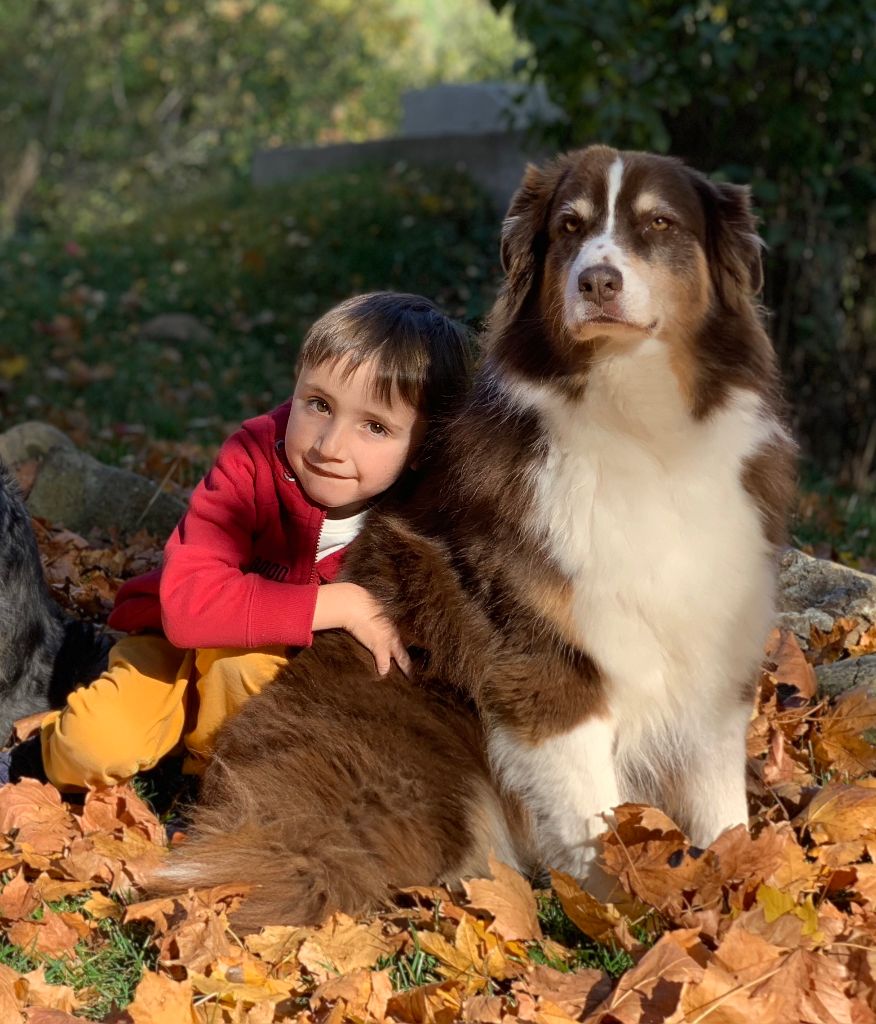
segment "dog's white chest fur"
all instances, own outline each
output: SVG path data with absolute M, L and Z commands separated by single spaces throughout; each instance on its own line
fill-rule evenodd
M 532 527 L 545 538 L 553 559 L 574 584 L 574 617 L 582 647 L 595 659 L 608 685 L 609 704 L 618 724 L 676 715 L 696 689 L 699 701 L 740 682 L 739 674 L 754 669 L 771 609 L 773 564 L 756 506 L 742 485 L 743 464 L 779 429 L 754 392 L 738 390 L 711 418 L 698 422 L 688 413 L 661 341 L 650 339 L 630 351 L 604 358 L 593 370 L 584 398 L 576 404 L 542 393 L 528 398 L 540 411 L 550 439 L 547 457 L 537 471 Z

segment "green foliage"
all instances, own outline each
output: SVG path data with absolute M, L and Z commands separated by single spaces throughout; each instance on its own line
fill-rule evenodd
M 868 445 L 876 371 L 872 358 L 875 315 L 876 239 L 867 219 L 875 195 L 874 130 L 876 67 L 876 10 L 853 0 L 706 0 L 680 4 L 659 0 L 492 0 L 497 8 L 512 7 L 515 26 L 534 47 L 530 70 L 545 80 L 552 98 L 568 115 L 557 134 L 563 144 L 602 140 L 618 146 L 671 152 L 732 181 L 751 182 L 770 250 L 766 301 L 776 313 L 773 330 L 779 351 L 792 380 L 792 399 L 809 445 L 825 467 L 843 465 L 861 481 L 871 467 L 875 434 Z
M 498 273 L 497 220 L 488 200 L 459 172 L 425 172 L 399 165 L 263 191 L 242 188 L 167 210 L 144 223 L 63 242 L 54 234 L 0 250 L 0 378 L 3 425 L 31 418 L 46 419 L 71 432 L 97 455 L 115 461 L 140 438 L 189 439 L 214 445 L 243 418 L 267 409 L 291 393 L 297 344 L 314 318 L 348 294 L 375 289 L 408 290 L 430 295 L 452 314 L 473 321 L 483 315 L 492 300 Z M 177 343 L 143 338 L 139 326 L 154 315 L 172 311 L 193 314 L 213 335 Z
M 363 139 L 391 133 L 399 119 L 401 90 L 440 79 L 505 74 L 520 50 L 507 17 L 499 18 L 484 0 L 450 0 L 442 7 L 429 3 L 424 14 L 412 0 L 216 0 L 190 5 L 177 0 L 38 0 L 28 3 L 0 0 L 0 118 L 5 140 L 0 157 L 0 237 L 9 235 L 22 216 L 81 229 L 111 222 L 135 222 L 153 201 L 218 180 L 233 181 L 246 175 L 256 147 Z M 459 32 L 448 34 L 446 19 L 455 15 Z

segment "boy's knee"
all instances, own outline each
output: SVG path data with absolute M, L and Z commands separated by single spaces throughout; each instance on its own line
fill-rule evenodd
M 77 714 L 74 708 L 68 707 L 54 719 L 45 722 L 42 732 L 43 759 L 47 778 L 60 788 L 116 785 L 128 780 L 139 771 L 154 766 L 162 752 L 155 736 L 150 734 L 150 725 L 154 731 L 154 723 L 145 722 L 142 715 L 138 716 L 135 709 L 115 709 L 111 721 L 85 714 Z

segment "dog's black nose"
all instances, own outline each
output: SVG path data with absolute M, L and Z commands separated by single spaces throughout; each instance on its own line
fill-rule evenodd
M 579 290 L 585 299 L 601 305 L 611 301 L 617 297 L 623 288 L 623 278 L 619 270 L 607 264 L 598 264 L 585 269 L 578 275 L 578 284 Z

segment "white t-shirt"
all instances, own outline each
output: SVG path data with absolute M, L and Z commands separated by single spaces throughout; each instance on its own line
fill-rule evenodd
M 316 560 L 318 561 L 332 554 L 351 542 L 360 531 L 367 514 L 367 510 L 345 518 L 337 519 L 325 518 L 319 540 Z

